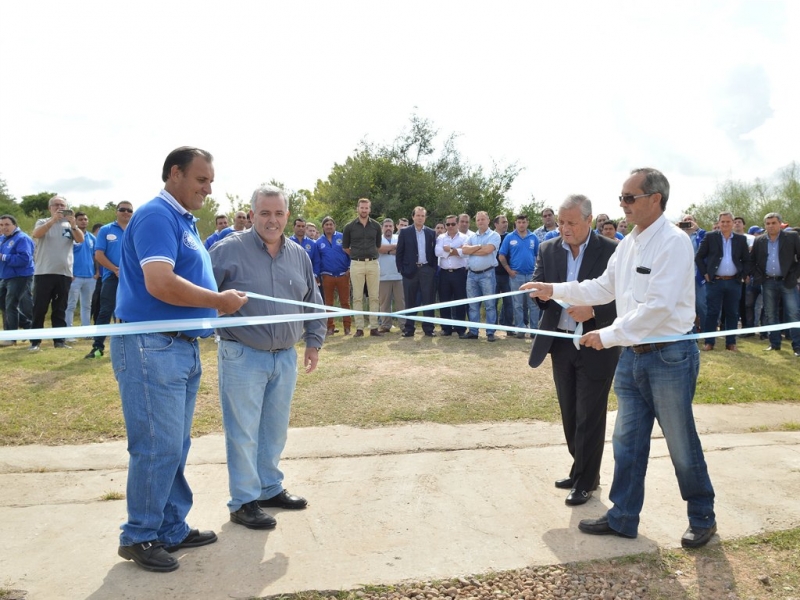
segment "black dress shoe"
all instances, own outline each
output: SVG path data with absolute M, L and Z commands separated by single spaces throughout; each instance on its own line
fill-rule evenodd
M 287 490 L 284 489 L 278 494 L 266 500 L 259 500 L 258 503 L 259 507 L 275 507 L 292 510 L 305 509 L 308 504 L 306 499 L 302 497 L 290 494 Z
M 592 496 L 592 491 L 588 491 L 575 489 L 571 489 L 570 493 L 568 495 L 565 500 L 565 504 L 572 506 L 575 506 L 585 504 Z
M 459 335 L 459 339 L 465 339 L 470 340 L 477 339 L 480 337 L 477 335 L 472 333 L 466 332 L 466 333 Z
M 681 545 L 685 548 L 698 548 L 706 545 L 717 531 L 717 527 L 715 523 L 711 528 L 701 528 L 689 527 L 683 535 L 681 539 Z
M 235 523 L 243 525 L 248 528 L 253 529 L 274 529 L 277 523 L 275 519 L 260 508 L 257 501 L 253 501 L 243 505 L 236 511 L 230 513 L 230 520 Z
M 561 489 L 572 489 L 573 481 L 574 480 L 570 477 L 561 479 L 555 481 L 555 487 Z
M 414 332 L 404 332 L 400 335 L 405 338 L 409 338 L 414 337 Z
M 438 335 L 434 332 L 426 332 L 423 334 L 427 337 L 435 337 Z
M 213 531 L 200 531 L 196 529 L 191 529 L 188 535 L 179 543 L 173 546 L 166 546 L 165 548 L 166 552 L 171 553 L 175 552 L 183 548 L 190 548 L 202 546 L 216 542 L 218 538 Z
M 156 572 L 170 572 L 179 568 L 179 564 L 178 560 L 168 554 L 164 549 L 164 544 L 157 541 L 153 541 L 130 545 L 119 546 L 118 555 L 127 560 L 132 560 L 138 565 L 146 570 Z
M 453 333 L 453 331 L 443 331 L 439 334 L 442 336 L 451 336 Z
M 626 535 L 611 528 L 606 515 L 597 519 L 589 519 L 581 520 L 578 526 L 579 530 L 585 533 L 595 535 L 615 535 L 620 537 L 632 539 L 636 536 L 632 536 Z

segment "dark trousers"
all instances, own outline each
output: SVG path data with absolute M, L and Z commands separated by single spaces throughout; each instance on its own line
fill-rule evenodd
M 498 306 L 497 310 L 498 318 L 498 324 L 508 326 L 514 326 L 514 316 L 513 301 L 511 297 L 506 297 L 502 299 L 502 309 L 499 308 L 500 298 L 496 301 Z M 510 286 L 510 278 L 507 272 L 503 269 L 501 274 L 499 269 L 495 271 L 496 287 L 496 293 L 505 293 L 511 291 Z
M 51 274 L 34 275 L 33 308 L 32 329 L 43 329 L 46 314 L 51 308 L 51 324 L 53 328 L 66 327 L 66 311 L 72 278 L 67 276 Z M 30 339 L 31 345 L 39 345 L 41 340 Z M 63 338 L 53 339 L 54 344 L 63 343 Z
M 117 276 L 112 273 L 110 276 L 103 281 L 100 293 L 99 312 L 98 316 L 94 323 L 97 325 L 105 325 L 110 323 L 115 310 L 116 302 L 116 295 L 119 281 Z M 104 343 L 107 336 L 95 336 L 93 344 L 93 348 L 104 350 Z
M 102 286 L 102 278 L 98 278 L 96 281 L 96 285 L 92 296 L 91 305 L 91 319 L 94 324 L 97 324 L 97 320 L 99 316 L 100 306 L 100 294 Z
M 435 299 L 435 293 L 434 280 L 436 269 L 432 266 L 425 264 L 418 268 L 416 274 L 410 278 L 404 276 L 403 281 L 405 301 L 407 309 L 416 307 L 422 305 L 430 305 L 434 303 Z M 406 319 L 404 331 L 413 335 L 416 321 L 411 319 Z M 433 333 L 434 329 L 433 323 L 427 322 L 422 322 L 422 328 L 425 333 Z M 425 310 L 424 316 L 434 318 L 434 310 Z M 420 301 L 417 300 L 419 294 Z
M 562 417 L 562 423 L 569 452 L 574 459 L 569 475 L 574 480 L 573 488 L 587 491 L 594 489 L 599 481 L 599 475 L 604 448 L 608 397 L 614 374 L 612 369 L 604 379 L 590 379 L 583 363 L 586 350 L 578 351 L 569 339 L 555 338 L 552 343 L 551 352 L 553 375 Z
M 20 326 L 24 329 L 30 329 L 32 322 L 32 284 L 33 276 L 23 276 L 0 280 L 0 308 L 3 312 L 3 329 L 8 330 L 17 330 Z
M 741 283 L 737 278 L 728 280 L 712 280 L 706 284 L 706 294 L 707 310 L 704 322 L 704 329 L 706 333 L 716 331 L 720 318 L 720 312 L 724 309 L 724 322 L 722 326 L 725 330 L 736 330 L 738 326 L 739 303 L 741 294 Z M 736 334 L 726 335 L 726 346 L 736 345 Z M 713 346 L 715 342 L 714 338 L 706 338 L 704 343 Z
M 439 302 L 448 302 L 458 300 L 465 300 L 467 296 L 467 272 L 466 268 L 451 270 L 441 268 L 439 271 L 438 284 Z M 444 319 L 453 319 L 462 321 L 466 321 L 466 303 L 453 307 L 439 308 L 440 317 Z M 466 332 L 466 326 L 455 326 L 442 324 L 442 332 L 448 335 L 454 331 L 459 335 Z

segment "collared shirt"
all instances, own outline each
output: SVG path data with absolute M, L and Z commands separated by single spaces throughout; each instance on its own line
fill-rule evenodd
M 780 236 L 779 234 L 773 242 L 767 235 L 767 259 L 765 272 L 767 276 L 778 277 L 782 274 L 780 266 L 779 255 L 779 246 Z
M 282 235 L 279 253 L 274 257 L 269 253 L 265 244 L 253 227 L 247 234 L 228 237 L 214 245 L 210 252 L 214 276 L 220 291 L 231 289 L 244 290 L 271 297 L 305 302 L 319 305 L 320 309 L 252 298 L 230 317 L 256 317 L 274 315 L 290 315 L 322 312 L 324 305 L 315 281 L 311 261 L 306 252 L 300 245 L 289 241 Z M 321 348 L 327 328 L 326 317 L 304 321 L 283 321 L 275 323 L 216 329 L 221 338 L 234 340 L 249 347 L 260 350 L 281 350 L 294 346 L 300 339 L 304 339 L 307 347 Z
M 723 251 L 722 258 L 716 273 L 717 276 L 734 276 L 738 273 L 732 257 L 732 247 L 733 233 L 726 239 L 723 233 L 721 234 L 722 245 Z
M 501 245 L 500 254 L 506 257 L 509 267 L 521 274 L 531 275 L 534 271 L 536 257 L 538 252 L 539 242 L 538 238 L 529 231 L 526 231 L 525 237 L 520 236 L 518 232 L 514 228 L 506 237 Z
M 567 264 L 566 281 L 569 282 L 577 280 L 586 248 L 589 240 L 589 235 L 581 246 L 577 257 L 573 257 L 572 249 L 566 241 L 562 241 L 562 248 L 566 251 L 567 259 Z M 578 323 L 568 314 L 567 310 L 563 309 L 559 321 L 558 328 L 570 331 L 575 331 Z
M 33 260 L 34 248 L 34 243 L 31 237 L 17 227 L 8 237 L 0 235 L 0 271 L 0 279 L 9 279 L 17 277 L 28 277 L 34 275 L 34 264 Z
M 120 263 L 120 276 L 115 313 L 120 319 L 131 322 L 202 318 L 211 319 L 217 317 L 217 311 L 209 307 L 189 307 L 173 305 L 156 298 L 148 292 L 144 282 L 143 266 L 151 262 L 165 262 L 171 265 L 174 273 L 194 284 L 213 291 L 217 289 L 208 252 L 204 249 L 196 228 L 194 216 L 177 202 L 166 190 L 162 190 L 157 197 L 145 204 L 134 213 L 123 236 Z M 185 330 L 186 335 L 194 337 L 206 337 L 212 333 L 213 329 Z
M 320 273 L 320 264 L 319 251 L 315 241 L 305 235 L 301 241 L 294 235 L 289 238 L 289 239 L 304 248 L 312 263 L 313 272 L 316 277 L 319 277 Z
M 379 269 L 380 273 L 379 277 L 379 281 L 395 281 L 402 280 L 402 276 L 397 269 L 396 260 L 396 255 L 386 253 L 382 254 L 379 254 Z M 397 245 L 398 236 L 394 233 L 389 240 L 388 238 L 382 236 L 381 239 L 382 246 Z
M 90 232 L 84 232 L 84 242 L 73 245 L 73 276 L 77 278 L 92 278 L 95 272 L 94 257 L 94 252 L 96 244 L 96 237 Z
M 435 254 L 439 259 L 439 266 L 443 269 L 455 269 L 466 268 L 468 263 L 467 257 L 460 254 L 452 256 L 444 250 L 445 244 L 451 248 L 459 248 L 467 243 L 469 238 L 466 234 L 456 231 L 454 236 L 450 236 L 447 232 L 437 237 L 435 248 Z
M 414 228 L 416 236 L 417 248 L 418 254 L 417 263 L 422 264 L 427 264 L 426 241 L 425 230 L 424 226 L 420 229 Z
M 320 266 L 320 273 L 324 275 L 338 276 L 342 276 L 349 270 L 351 261 L 349 256 L 343 251 L 343 234 L 337 231 L 332 234 L 330 241 L 325 234 L 316 240 L 317 248 L 319 252 Z
M 343 248 L 350 250 L 350 260 L 377 259 L 379 254 L 377 249 L 381 246 L 382 229 L 381 225 L 376 221 L 370 218 L 367 221 L 366 225 L 362 224 L 358 218 L 345 225 L 343 232 Z
M 480 246 L 493 245 L 496 251 L 500 248 L 500 235 L 494 231 L 488 228 L 484 233 L 476 232 L 471 235 L 467 241 L 467 245 L 476 246 Z M 472 271 L 483 271 L 493 267 L 497 266 L 496 252 L 490 254 L 478 256 L 474 255 L 468 255 L 468 268 Z
M 663 214 L 641 233 L 637 227 L 621 241 L 609 261 L 605 272 L 597 279 L 553 284 L 553 296 L 575 305 L 603 305 L 615 299 L 618 316 L 610 326 L 598 330 L 604 347 L 635 345 L 648 338 L 684 335 L 693 328 L 695 316 L 695 288 L 693 282 L 694 251 L 690 238 L 677 227 L 668 222 Z
M 51 274 L 72 277 L 74 236 L 71 230 L 70 222 L 65 219 L 52 225 L 42 237 L 34 239 L 35 246 L 34 257 L 34 263 L 35 275 Z M 36 221 L 34 230 L 48 222 L 50 218 L 44 218 Z
M 106 258 L 114 265 L 119 266 L 122 241 L 124 230 L 116 221 L 103 226 L 98 232 L 95 250 L 102 250 L 105 254 Z M 102 277 L 104 282 L 108 278 L 114 273 L 108 269 L 104 269 Z
M 557 227 L 551 230 L 547 230 L 544 225 L 542 225 L 534 230 L 532 234 L 536 235 L 540 242 L 545 241 L 545 236 L 551 231 L 557 231 Z

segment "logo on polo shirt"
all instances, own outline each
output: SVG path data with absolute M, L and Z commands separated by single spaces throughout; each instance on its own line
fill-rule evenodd
M 116 235 L 112 233 L 111 233 L 106 236 L 106 240 L 110 242 L 117 241 L 117 239 L 118 239 Z
M 341 246 L 343 241 L 342 238 L 340 238 L 336 240 L 337 245 Z
M 512 246 L 516 246 L 518 243 L 518 241 L 513 239 L 508 243 Z
M 195 239 L 189 232 L 183 232 L 183 244 L 190 249 L 195 251 L 199 249 Z

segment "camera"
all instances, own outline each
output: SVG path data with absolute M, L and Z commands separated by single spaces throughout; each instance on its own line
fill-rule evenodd
M 68 209 L 65 209 L 61 211 L 61 216 L 64 217 L 69 217 L 74 215 L 74 213 L 72 210 Z
M 691 229 L 694 224 L 692 221 L 682 221 L 678 223 L 679 228 L 684 229 Z

